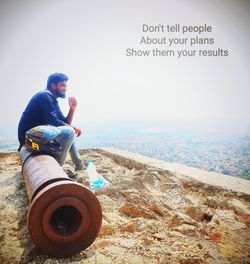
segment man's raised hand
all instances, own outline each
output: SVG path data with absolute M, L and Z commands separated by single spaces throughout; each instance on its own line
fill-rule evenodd
M 77 106 L 77 101 L 75 97 L 69 97 L 68 99 L 69 105 L 72 110 L 75 110 Z

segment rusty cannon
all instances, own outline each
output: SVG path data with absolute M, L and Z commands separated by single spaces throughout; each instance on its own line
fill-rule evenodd
M 24 145 L 19 152 L 22 165 L 22 174 L 24 179 L 29 200 L 29 206 L 27 218 L 28 229 L 32 240 L 36 246 L 45 254 L 58 257 L 67 257 L 87 248 L 93 243 L 99 232 L 102 221 L 102 212 L 100 204 L 95 195 L 87 188 L 71 179 L 67 175 L 55 159 L 51 155 L 31 153 Z

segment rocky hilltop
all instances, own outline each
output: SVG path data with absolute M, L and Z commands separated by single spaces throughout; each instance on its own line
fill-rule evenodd
M 95 149 L 84 149 L 80 151 L 82 157 L 85 161 L 92 159 L 99 173 L 109 181 L 110 185 L 95 192 L 101 203 L 103 211 L 103 224 L 98 237 L 88 249 L 66 259 L 51 258 L 40 253 L 30 239 L 26 222 L 28 203 L 24 182 L 22 178 L 20 160 L 17 152 L 0 154 L 0 182 L 1 186 L 0 197 L 0 263 L 163 263 L 250 263 L 250 181 L 217 173 L 212 173 L 183 165 L 164 162 L 137 154 L 125 152 L 118 149 L 108 148 L 99 148 Z M 72 163 L 69 158 L 64 167 L 69 176 L 84 184 L 88 184 L 87 179 L 83 179 L 81 172 L 74 176 Z

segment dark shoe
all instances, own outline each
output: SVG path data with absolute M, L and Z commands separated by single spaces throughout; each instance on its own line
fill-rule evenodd
M 84 164 L 79 164 L 81 165 L 76 165 L 75 167 L 75 171 L 81 171 L 87 168 L 85 166 Z

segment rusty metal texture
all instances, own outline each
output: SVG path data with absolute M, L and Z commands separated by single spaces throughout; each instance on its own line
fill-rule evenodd
M 25 183 L 28 196 L 30 203 L 27 218 L 28 227 L 30 235 L 35 245 L 44 253 L 52 256 L 61 257 L 67 257 L 87 248 L 93 243 L 99 232 L 102 220 L 102 212 L 100 204 L 97 198 L 89 189 L 78 183 L 70 179 L 58 163 L 53 157 L 44 154 L 34 155 L 23 146 L 20 151 L 20 157 L 22 165 L 22 172 Z

